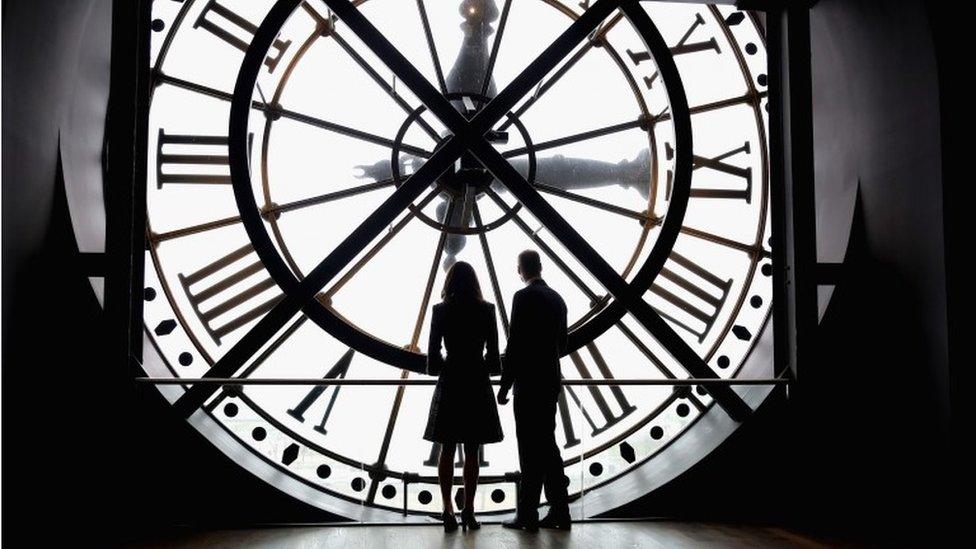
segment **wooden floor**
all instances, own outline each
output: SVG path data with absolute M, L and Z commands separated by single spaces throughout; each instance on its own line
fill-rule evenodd
M 227 530 L 188 534 L 137 544 L 132 547 L 190 547 L 223 548 L 239 547 L 270 548 L 419 549 L 431 547 L 452 548 L 496 547 L 510 549 L 537 547 L 556 549 L 563 548 L 611 549 L 642 548 L 812 548 L 839 547 L 843 544 L 817 540 L 775 527 L 742 526 L 722 524 L 661 521 L 607 522 L 575 524 L 570 532 L 541 530 L 538 534 L 507 530 L 498 525 L 487 525 L 475 532 L 445 534 L 440 526 L 326 526 L 276 527 L 242 530 Z

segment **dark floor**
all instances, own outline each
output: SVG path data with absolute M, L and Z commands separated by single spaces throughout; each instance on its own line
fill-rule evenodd
M 132 547 L 284 547 L 293 548 L 397 549 L 493 547 L 516 549 L 529 547 L 607 549 L 644 548 L 782 548 L 829 548 L 846 546 L 836 542 L 808 537 L 779 527 L 747 526 L 711 523 L 660 521 L 600 522 L 575 524 L 570 532 L 546 531 L 529 533 L 504 529 L 498 525 L 486 525 L 478 531 L 447 534 L 438 525 L 408 526 L 300 526 L 187 533 L 139 543 Z

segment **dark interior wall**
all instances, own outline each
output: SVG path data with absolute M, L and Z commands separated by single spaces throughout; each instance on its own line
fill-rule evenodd
M 623 509 L 614 515 L 650 516 L 673 514 L 743 520 L 783 520 L 825 534 L 857 535 L 899 544 L 932 542 L 951 531 L 950 494 L 955 477 L 949 445 L 952 377 L 949 360 L 949 300 L 947 296 L 946 242 L 958 243 L 958 222 L 945 234 L 944 206 L 952 208 L 943 193 L 944 159 L 953 160 L 941 141 L 955 137 L 943 130 L 958 113 L 939 109 L 947 94 L 939 88 L 961 83 L 937 69 L 953 70 L 950 41 L 934 43 L 932 28 L 946 33 L 951 26 L 944 11 L 915 0 L 820 0 L 811 9 L 811 33 L 817 237 L 819 262 L 846 263 L 818 332 L 817 355 L 799 375 L 790 400 L 771 399 L 715 453 L 670 484 Z
M 2 255 L 3 344 L 2 359 L 3 391 L 3 419 L 4 541 L 17 536 L 19 525 L 55 532 L 80 526 L 82 517 L 95 518 L 91 500 L 99 493 L 108 495 L 98 509 L 110 516 L 118 509 L 118 491 L 103 481 L 118 446 L 108 433 L 120 434 L 104 401 L 111 388 L 103 359 L 97 301 L 80 269 L 59 178 L 58 146 L 60 130 L 68 112 L 77 47 L 94 2 L 3 2 Z M 91 375 L 90 383 L 82 383 L 81 374 Z
M 69 86 L 63 81 L 64 75 L 71 73 L 74 47 L 80 40 L 84 21 L 93 2 L 85 1 L 65 3 L 47 0 L 37 2 L 3 1 L 3 146 L 3 220 L 4 294 L 8 294 L 7 275 L 21 266 L 25 258 L 40 249 L 49 222 L 55 175 L 59 127 L 67 112 Z
M 88 283 L 75 266 L 69 225 L 54 212 L 65 203 L 58 199 L 58 137 L 61 124 L 67 114 L 71 87 L 64 76 L 72 73 L 77 45 L 93 2 L 3 2 L 2 255 L 3 344 L 4 536 L 9 536 L 23 516 L 46 521 L 58 518 L 58 510 L 83 508 L 84 496 L 79 491 L 93 492 L 87 475 L 105 474 L 92 450 L 105 448 L 104 427 L 108 418 L 91 398 L 100 390 L 94 386 L 68 386 L 84 370 L 98 371 L 100 348 L 95 327 L 97 305 Z M 29 498 L 18 488 L 44 490 Z
M 2 251 L 3 501 L 4 542 L 42 534 L 46 543 L 97 541 L 100 546 L 110 545 L 148 530 L 189 523 L 249 523 L 325 520 L 329 517 L 277 491 L 233 464 L 184 422 L 175 420 L 154 389 L 137 389 L 131 381 L 136 372 L 109 360 L 103 314 L 84 272 L 66 197 L 67 193 L 84 194 L 100 184 L 99 158 L 107 97 L 111 0 L 4 0 L 3 5 Z M 94 207 L 75 220 L 84 224 L 86 252 L 101 249 L 91 239 L 105 213 Z M 71 169 L 66 181 L 61 175 L 61 157 Z
M 935 515 L 941 498 L 945 435 L 949 417 L 947 339 L 942 203 L 938 76 L 928 19 L 921 1 L 821 0 L 812 11 L 816 161 L 820 260 L 849 262 L 849 275 L 838 288 L 824 322 L 816 371 L 804 372 L 803 399 L 773 400 L 723 447 L 672 485 L 622 511 L 633 515 L 666 514 L 744 518 L 795 515 L 808 524 L 912 524 L 919 514 Z M 98 0 L 4 0 L 3 9 L 3 405 L 5 536 L 15 536 L 17 525 L 78 538 L 94 535 L 115 539 L 153 526 L 189 522 L 258 522 L 320 520 L 324 517 L 241 471 L 183 423 L 175 421 L 152 390 L 136 390 L 128 380 L 134 372 L 106 361 L 100 311 L 82 271 L 58 173 L 58 136 L 75 88 L 63 75 L 71 74 L 85 24 Z M 850 211 L 859 181 L 863 205 L 849 250 Z M 797 437 L 794 449 L 783 443 L 789 430 Z
M 963 356 L 967 339 L 968 305 L 973 302 L 972 287 L 968 282 L 974 278 L 970 257 L 968 236 L 972 231 L 970 220 L 970 178 L 965 175 L 968 168 L 970 140 L 968 136 L 971 110 L 969 72 L 959 70 L 961 58 L 969 53 L 958 49 L 958 37 L 970 31 L 969 26 L 970 17 L 960 17 L 959 13 L 931 1 L 926 7 L 937 54 L 941 131 L 943 184 L 942 191 L 945 234 L 945 256 L 947 301 L 950 421 L 950 457 L 949 470 L 954 474 L 962 471 L 964 433 L 968 435 L 968 426 L 960 419 L 969 416 L 963 408 L 962 390 L 971 383 L 971 375 L 966 367 L 968 357 Z
M 932 535 L 944 529 L 924 530 L 943 519 L 949 475 L 947 446 L 951 413 L 943 204 L 940 100 L 936 50 L 924 2 L 918 1 L 854 0 L 821 0 L 811 11 L 815 164 L 819 261 L 845 263 L 845 269 L 820 328 L 817 359 L 798 375 L 796 410 L 799 436 L 796 455 L 800 519 L 814 526 L 829 524 L 858 527 L 902 540 L 910 533 Z M 851 223 L 850 206 L 859 205 Z

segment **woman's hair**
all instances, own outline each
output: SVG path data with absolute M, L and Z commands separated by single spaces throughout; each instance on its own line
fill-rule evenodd
M 469 263 L 462 261 L 458 261 L 451 266 L 447 273 L 441 295 L 442 299 L 446 301 L 474 300 L 479 301 L 483 300 L 480 285 L 474 269 Z

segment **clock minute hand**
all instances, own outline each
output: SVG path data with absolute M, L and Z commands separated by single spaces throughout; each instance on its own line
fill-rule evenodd
M 486 76 L 491 54 L 489 38 L 495 31 L 491 24 L 498 18 L 499 12 L 494 0 L 463 0 L 459 7 L 459 12 L 464 20 L 460 26 L 464 36 L 458 55 L 446 79 L 446 85 L 449 92 L 460 93 L 481 94 L 484 88 L 486 96 L 493 97 L 497 92 L 493 79 L 489 77 L 488 87 L 484 86 L 484 80 Z M 464 108 L 460 101 L 454 101 L 455 107 L 464 112 Z
M 459 12 L 463 19 L 460 28 L 464 36 L 456 59 L 446 78 L 446 88 L 449 93 L 482 94 L 489 98 L 493 97 L 497 92 L 494 81 L 487 70 L 491 61 L 492 48 L 489 42 L 494 30 L 491 24 L 498 18 L 499 12 L 494 0 L 463 0 L 459 6 Z M 453 264 L 455 257 L 466 245 L 467 236 L 451 233 L 446 240 L 444 268 Z M 449 220 L 440 219 L 447 224 L 458 227 L 468 227 L 472 220 L 471 208 L 459 208 Z M 477 110 L 471 107 L 481 102 L 466 98 L 453 100 L 452 104 L 460 112 L 468 117 L 473 116 Z M 465 205 L 475 198 L 465 196 Z M 439 207 L 439 214 L 446 209 Z M 485 81 L 487 75 L 487 86 Z

